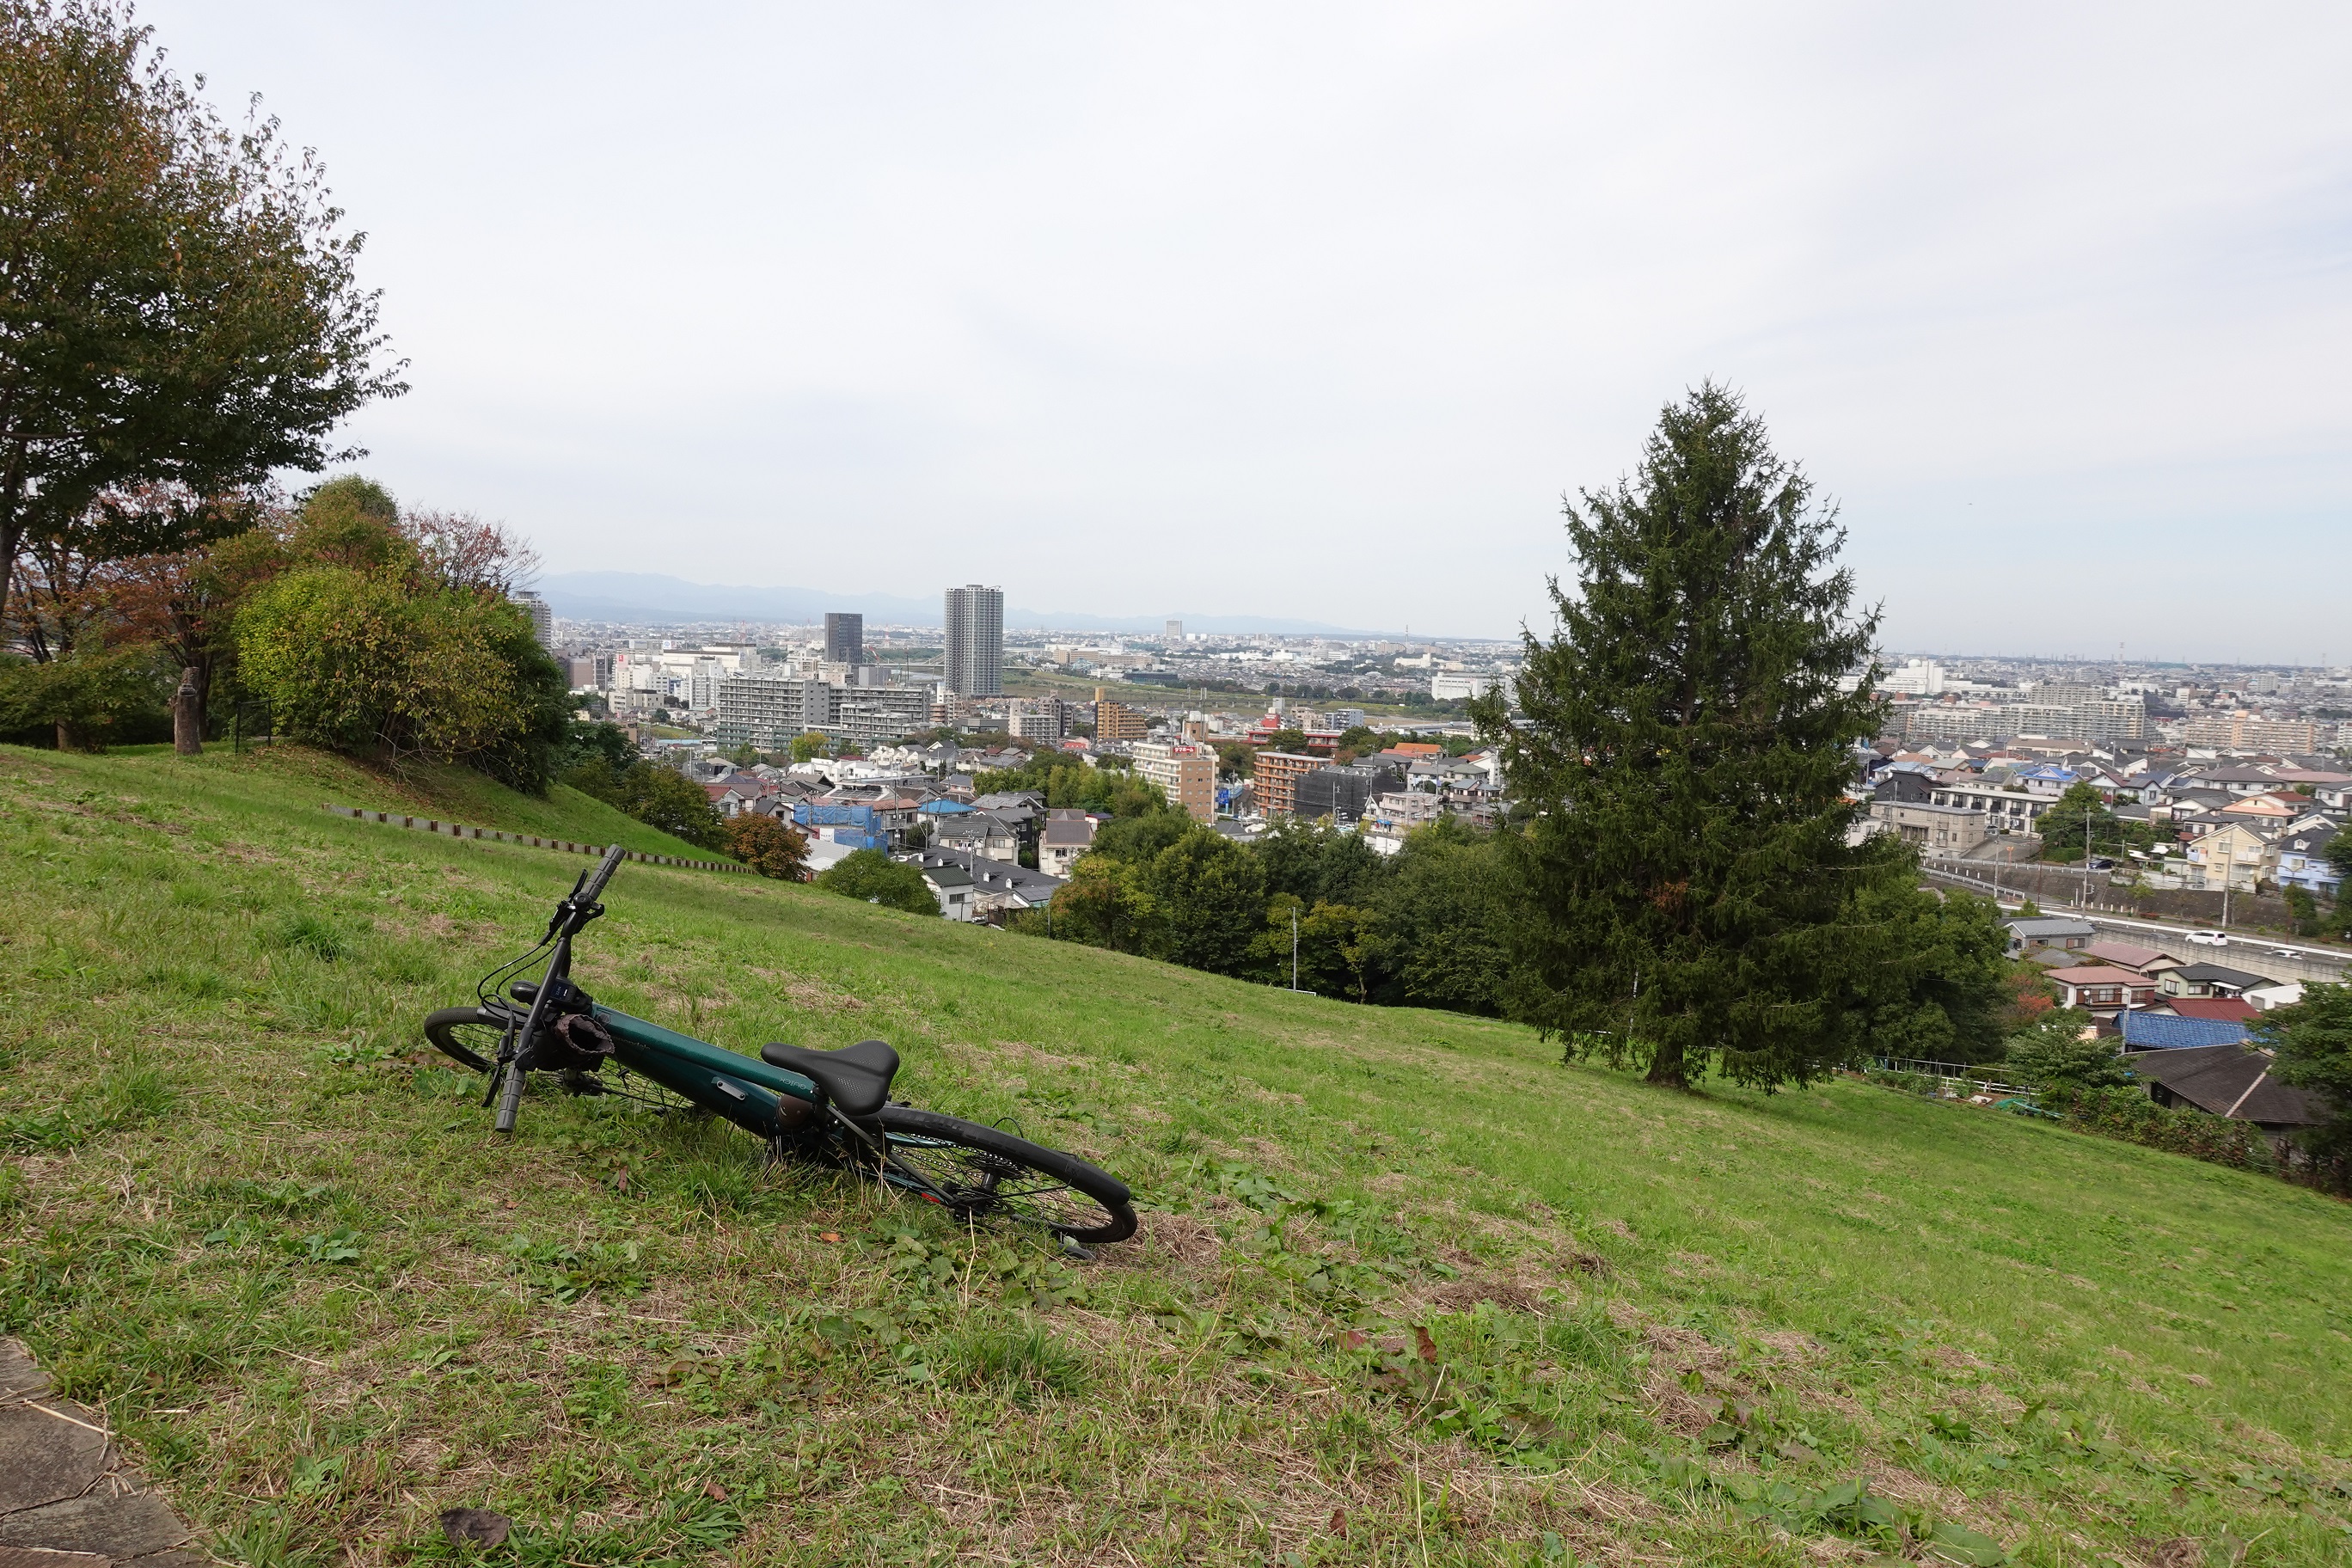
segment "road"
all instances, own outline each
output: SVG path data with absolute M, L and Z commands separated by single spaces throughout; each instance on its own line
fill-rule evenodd
M 2280 979 L 2343 983 L 2352 966 L 2352 955 L 2340 950 L 2260 936 L 2231 935 L 2226 947 L 2215 948 L 2188 943 L 2188 932 L 2200 928 L 2160 923 L 2100 910 L 2042 901 L 2038 904 L 2045 915 L 2082 918 L 2099 929 L 2146 945 L 2159 945 L 2179 955 L 2209 955 L 2209 961 Z M 1982 862 L 1961 862 L 1971 869 L 1958 871 L 1941 865 L 1922 865 L 1923 874 L 1990 894 L 1996 892 L 1992 879 L 1981 872 Z M 2004 910 L 2015 910 L 2021 901 L 2004 889 L 1997 897 Z

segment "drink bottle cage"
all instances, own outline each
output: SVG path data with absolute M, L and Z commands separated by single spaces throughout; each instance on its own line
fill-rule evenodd
M 884 1041 L 867 1040 L 835 1050 L 822 1050 L 777 1043 L 762 1046 L 760 1055 L 764 1061 L 811 1079 L 843 1114 L 854 1119 L 870 1118 L 883 1107 L 900 1061 L 897 1051 Z

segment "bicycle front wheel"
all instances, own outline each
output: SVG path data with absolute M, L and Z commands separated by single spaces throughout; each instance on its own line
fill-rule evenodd
M 1004 1218 L 1053 1232 L 1079 1243 L 1100 1244 L 1128 1239 L 1138 1228 L 1129 1189 L 1116 1178 L 1074 1156 L 1042 1147 L 994 1128 L 901 1106 L 885 1106 L 878 1116 L 893 1160 L 920 1175 L 944 1196 L 953 1213 L 970 1220 Z
M 467 1006 L 437 1010 L 424 1020 L 424 1033 L 430 1043 L 449 1058 L 475 1072 L 488 1073 L 492 1068 L 510 1019 L 503 1011 L 483 1006 Z

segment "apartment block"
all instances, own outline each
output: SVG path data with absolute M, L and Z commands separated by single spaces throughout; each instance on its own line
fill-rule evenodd
M 1257 805 L 1268 816 L 1296 815 L 1297 781 L 1328 764 L 1328 758 L 1262 749 L 1255 753 L 1253 776 L 1253 789 Z
M 1095 738 L 1098 741 L 1139 741 L 1147 732 L 1146 717 L 1140 712 L 1123 704 L 1107 700 L 1102 688 L 1097 688 L 1094 707 Z
M 1057 742 L 1065 738 L 1069 732 L 1069 707 L 1058 698 L 1013 700 L 1008 719 L 1008 732 L 1016 739 L 1034 741 Z
M 1196 821 L 1205 823 L 1213 819 L 1216 758 L 1212 748 L 1185 742 L 1136 742 L 1131 752 L 1137 775 L 1158 787 L 1169 804 L 1183 810 Z
M 2289 752 L 2310 752 L 2320 749 L 2322 726 L 2312 721 L 2267 720 L 2244 712 L 2229 715 L 2210 715 L 2189 721 L 2183 727 L 2182 743 L 2229 751 Z
M 1001 588 L 972 584 L 946 591 L 944 605 L 946 682 L 951 691 L 964 697 L 990 697 L 1002 695 L 1003 595 Z

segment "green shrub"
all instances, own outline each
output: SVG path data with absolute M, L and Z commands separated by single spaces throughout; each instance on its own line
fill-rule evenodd
M 2256 1125 L 2189 1109 L 2168 1109 L 2156 1104 L 2144 1091 L 2134 1089 L 2067 1086 L 2038 1095 L 2040 1104 L 2089 1129 L 2129 1142 L 2242 1170 L 2271 1172 L 2277 1166 L 2269 1140 Z
M 2088 1015 L 2078 1010 L 2059 1009 L 2045 1015 L 2033 1025 L 2011 1037 L 2003 1066 L 2012 1079 L 2042 1088 L 2068 1087 L 2096 1089 L 2121 1087 L 2132 1082 L 2135 1077 L 2120 1058 L 2114 1040 L 2082 1037 L 2091 1021 Z
M 832 892 L 916 914 L 940 915 L 940 903 L 923 876 L 915 867 L 894 861 L 879 850 L 866 849 L 854 852 L 818 875 L 814 885 Z

